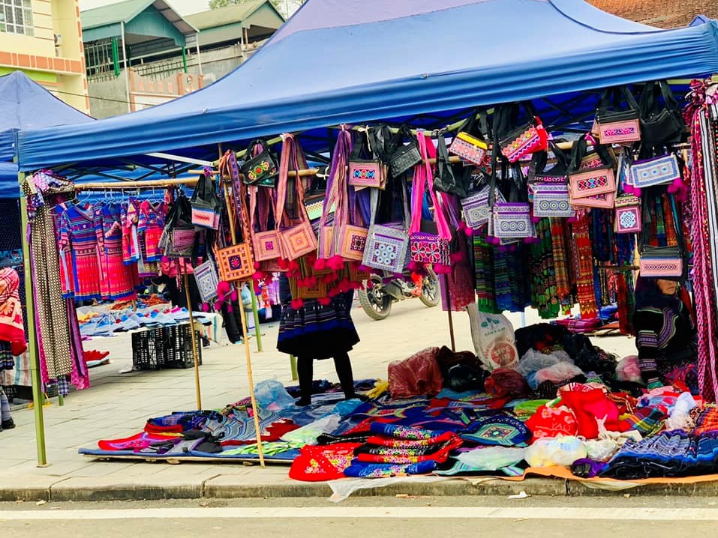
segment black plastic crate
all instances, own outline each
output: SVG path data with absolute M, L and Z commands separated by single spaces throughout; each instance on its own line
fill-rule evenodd
M 168 328 L 168 337 L 166 341 L 166 368 L 194 368 L 194 361 L 191 330 L 189 323 Z M 195 331 L 197 347 L 198 361 L 201 366 L 202 363 L 202 338 L 199 332 Z
M 132 334 L 133 368 L 137 370 L 157 370 L 165 368 L 192 368 L 194 364 L 192 349 L 191 332 L 189 324 L 184 324 L 176 326 L 156 328 Z M 198 341 L 198 358 L 201 365 L 202 359 L 201 336 L 196 332 Z

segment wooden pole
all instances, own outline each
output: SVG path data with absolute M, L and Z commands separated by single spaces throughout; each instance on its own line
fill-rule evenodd
M 442 282 L 445 286 L 445 290 L 448 309 L 447 309 L 450 338 L 452 351 L 456 353 L 456 347 L 454 330 L 453 317 L 451 307 L 451 300 L 449 280 L 446 275 L 442 275 Z
M 260 464 L 263 469 L 265 465 L 263 447 L 261 437 L 261 428 L 258 414 L 259 410 L 256 400 L 254 386 L 252 366 L 248 332 L 247 317 L 240 297 L 239 306 L 243 337 L 243 343 L 245 351 L 247 372 L 251 404 L 252 406 L 255 429 L 255 436 L 257 444 Z M 237 240 L 234 225 L 234 218 L 231 200 L 227 195 L 227 183 L 223 181 L 225 192 L 225 197 L 227 204 L 228 215 L 230 222 L 230 228 L 232 244 L 235 245 Z M 220 159 L 222 155 L 222 148 L 219 144 Z M 258 334 L 258 346 L 261 341 L 261 335 Z M 253 286 L 253 280 L 249 280 L 249 284 Z M 254 296 L 254 289 L 250 291 Z
M 189 320 L 191 331 L 191 337 L 194 363 L 195 381 L 197 408 L 198 411 L 202 410 L 200 379 L 199 369 L 198 346 L 195 330 L 193 311 L 189 286 L 189 278 L 186 269 L 183 271 L 184 284 L 189 314 Z
M 241 316 L 245 353 L 250 396 L 252 406 L 258 451 L 261 467 L 265 467 L 263 447 L 261 437 L 261 430 L 258 412 L 259 408 L 256 402 L 254 387 L 253 375 L 251 357 L 251 353 L 248 340 L 247 317 L 244 308 L 240 304 L 240 314 Z
M 157 187 L 165 187 L 175 185 L 195 185 L 199 178 L 188 178 L 178 179 L 136 181 L 96 182 L 81 184 L 74 186 L 77 192 L 89 190 L 109 190 L 111 189 L 124 190 Z

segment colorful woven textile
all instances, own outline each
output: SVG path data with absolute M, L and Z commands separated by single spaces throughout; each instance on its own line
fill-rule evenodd
M 644 407 L 635 411 L 633 414 L 621 416 L 619 423 L 619 431 L 624 432 L 634 430 L 646 436 L 656 433 L 663 427 L 663 422 L 666 418 L 665 412 L 657 408 Z
M 581 319 L 593 319 L 598 317 L 598 310 L 594 285 L 594 279 L 592 249 L 591 239 L 589 231 L 589 217 L 584 216 L 572 225 L 573 239 L 575 247 L 575 266 L 577 269 L 577 284 L 578 298 L 580 306 Z
M 498 415 L 484 420 L 475 425 L 469 430 L 461 434 L 462 439 L 484 445 L 517 446 L 525 446 L 532 436 L 531 432 L 523 422 L 507 415 Z

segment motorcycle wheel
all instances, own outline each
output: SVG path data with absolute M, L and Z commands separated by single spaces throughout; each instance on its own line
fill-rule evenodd
M 419 298 L 424 305 L 428 307 L 433 307 L 437 306 L 440 300 L 439 284 L 437 275 L 434 273 L 433 269 L 429 269 L 429 274 L 425 277 L 422 290 L 422 294 Z
M 367 281 L 364 281 L 364 285 L 362 289 L 358 290 L 358 298 L 364 312 L 372 319 L 379 321 L 387 318 L 391 311 L 393 301 L 392 297 L 386 294 L 381 291 L 381 278 L 372 274 L 371 279 L 374 285 L 371 289 L 367 287 Z

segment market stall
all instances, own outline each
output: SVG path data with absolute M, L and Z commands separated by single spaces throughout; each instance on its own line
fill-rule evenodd
M 371 271 L 422 273 L 430 267 L 441 275 L 443 308 L 449 312 L 469 309 L 477 339 L 475 353 L 428 349 L 389 369 L 389 387 L 379 387 L 372 402 L 334 406 L 337 394 L 329 391 L 309 409 L 297 409 L 276 386 L 218 413 L 198 411 L 151 419 L 145 432 L 131 439 L 106 441 L 86 454 L 139 459 L 197 458 L 294 460 L 293 476 L 308 479 L 497 471 L 515 476 L 530 466 L 568 465 L 576 475 L 628 478 L 715 473 L 713 418 L 716 380 L 714 338 L 665 368 L 661 351 L 675 335 L 670 322 L 633 330 L 634 311 L 676 317 L 690 333 L 711 334 L 716 325 L 708 311 L 715 301 L 714 268 L 696 252 L 713 253 L 710 229 L 690 220 L 713 215 L 704 184 L 713 169 L 703 87 L 696 85 L 689 104 L 690 143 L 683 115 L 666 80 L 718 71 L 718 26 L 714 21 L 668 32 L 617 19 L 580 2 L 512 0 L 455 1 L 437 11 L 428 4 L 363 2 L 354 9 L 330 0 L 310 0 L 248 63 L 216 84 L 170 104 L 88 126 L 20 133 L 19 156 L 22 170 L 81 162 L 108 163 L 154 151 L 216 155 L 216 144 L 231 144 L 213 169 L 205 170 L 193 201 L 177 199 L 162 233 L 166 236 L 165 255 L 214 268 L 207 280 L 228 282 L 224 295 L 236 284 L 285 272 L 292 287 L 292 310 L 327 308 L 336 296 L 361 286 Z M 619 330 L 638 333 L 639 357 L 618 361 L 579 336 L 599 325 L 603 307 L 617 305 Z M 670 304 L 633 304 L 635 269 L 644 277 L 688 283 L 697 307 L 695 321 L 682 310 L 687 292 Z M 500 341 L 480 328 L 504 324 L 500 313 L 535 307 L 547 321 L 567 314 L 576 305 L 581 315 L 556 325 L 536 326 Z M 311 224 L 303 202 L 316 174 L 306 159 L 329 150 L 331 158 L 321 219 Z M 480 20 L 488 48 L 479 55 L 464 43 Z M 417 39 L 438 28 L 453 28 L 438 46 L 427 47 Z M 661 446 L 681 445 L 667 467 Z M 337 43 L 322 57 L 305 54 L 329 42 Z M 299 337 L 296 328 L 280 334 L 280 340 Z M 251 388 L 251 360 L 245 343 Z

